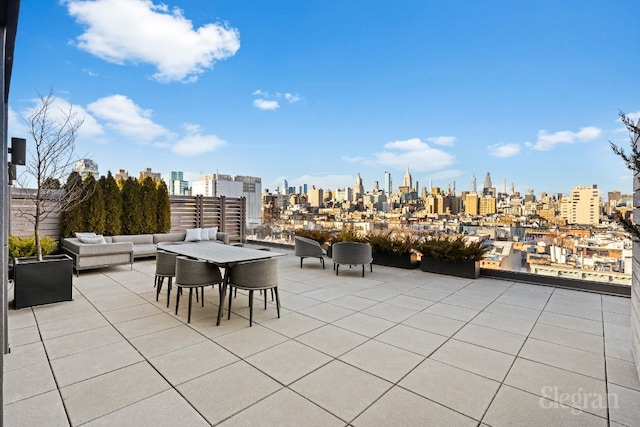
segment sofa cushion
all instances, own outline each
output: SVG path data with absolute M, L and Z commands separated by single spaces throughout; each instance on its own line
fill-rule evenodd
M 179 242 L 185 240 L 186 233 L 184 231 L 182 232 L 160 233 L 153 234 L 153 242 L 157 244 L 164 242 Z
M 201 239 L 201 235 L 202 229 L 200 228 L 194 228 L 192 229 L 187 229 L 186 232 L 185 241 L 189 242 L 193 242 L 200 241 Z
M 150 244 L 133 244 L 133 253 L 134 257 L 138 257 L 155 256 L 157 251 L 156 245 L 152 243 Z
M 79 234 L 77 237 L 80 242 L 88 244 L 102 244 L 107 243 L 102 235 L 96 235 L 90 236 L 92 235 Z
M 114 243 L 119 242 L 130 242 L 135 245 L 140 244 L 153 244 L 153 234 L 141 234 L 139 235 L 123 235 L 113 236 L 112 240 Z
M 122 253 L 133 253 L 133 244 L 130 242 L 108 243 L 100 244 L 88 244 L 80 242 L 77 238 L 65 238 L 63 241 L 63 248 L 71 252 L 82 256 L 89 255 L 104 255 Z
M 217 239 L 218 227 L 211 227 L 206 229 L 208 233 L 209 239 L 210 240 L 215 240 Z

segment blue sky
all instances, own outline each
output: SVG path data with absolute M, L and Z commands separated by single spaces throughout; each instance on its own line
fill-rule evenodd
M 408 166 L 420 186 L 456 184 L 456 191 L 469 190 L 472 174 L 480 185 L 488 171 L 499 191 L 504 180 L 520 191 L 567 193 L 575 186 L 597 184 L 603 193 L 615 189 L 631 192 L 631 175 L 609 148 L 609 140 L 627 147 L 629 139 L 618 119 L 619 110 L 640 118 L 640 93 L 637 6 L 632 0 L 503 1 L 325 1 L 170 0 L 165 3 L 148 0 L 50 0 L 37 3 L 22 1 L 10 95 L 9 136 L 24 136 L 21 119 L 33 106 L 34 99 L 53 88 L 61 106 L 70 103 L 85 119 L 77 143 L 77 153 L 96 160 L 102 173 L 124 169 L 134 174 L 147 167 L 166 175 L 173 170 L 183 171 L 188 179 L 214 172 L 262 177 L 263 188 L 273 190 L 286 178 L 290 185 L 308 184 L 327 189 L 351 187 L 360 172 L 367 190 L 389 170 L 397 187 Z

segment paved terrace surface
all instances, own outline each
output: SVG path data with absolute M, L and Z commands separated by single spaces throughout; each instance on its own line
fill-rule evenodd
M 527 425 L 556 426 L 640 426 L 640 384 L 630 351 L 630 299 L 484 278 L 472 280 L 377 266 L 362 279 L 360 268 L 347 269 L 336 278 L 329 259 L 325 271 L 315 259 L 306 259 L 303 270 L 291 252 L 280 258 L 282 317 L 278 319 L 272 302 L 266 311 L 256 303 L 253 328 L 249 328 L 247 296 L 239 293 L 230 319 L 215 327 L 218 292 L 208 289 L 204 308 L 194 304 L 192 323 L 186 324 L 187 298 L 182 298 L 178 316 L 174 315 L 175 290 L 170 308 L 166 308 L 166 291 L 155 303 L 154 260 L 135 261 L 132 272 L 127 266 L 83 272 L 74 281 L 74 301 L 8 312 L 11 353 L 5 357 L 4 384 L 4 426 L 346 426 L 506 426 Z

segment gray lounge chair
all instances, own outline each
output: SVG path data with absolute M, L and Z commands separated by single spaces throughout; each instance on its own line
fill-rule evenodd
M 300 257 L 300 268 L 302 268 L 303 263 L 303 259 L 307 257 L 312 257 L 319 258 L 322 263 L 323 269 L 325 268 L 324 257 L 326 254 L 326 252 L 320 245 L 317 241 L 307 238 L 299 236 L 295 236 L 294 240 L 295 250 L 295 256 Z
M 336 275 L 339 275 L 339 268 L 340 264 L 349 265 L 362 265 L 362 277 L 364 277 L 366 263 L 370 265 L 370 270 L 372 273 L 372 260 L 373 262 L 371 246 L 369 244 L 357 242 L 337 242 L 332 245 L 332 257 L 334 264 Z

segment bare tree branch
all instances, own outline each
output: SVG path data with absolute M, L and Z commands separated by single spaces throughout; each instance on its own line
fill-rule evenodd
M 23 191 L 23 204 L 16 209 L 17 213 L 33 224 L 38 259 L 42 261 L 42 248 L 40 242 L 40 225 L 54 212 L 59 213 L 73 208 L 88 198 L 91 194 L 84 194 L 81 180 L 64 191 L 47 184 L 53 181 L 64 182 L 71 171 L 77 159 L 75 152 L 75 142 L 79 128 L 82 126 L 84 119 L 78 117 L 76 112 L 71 105 L 66 109 L 59 107 L 56 102 L 52 87 L 46 95 L 39 94 L 38 104 L 31 112 L 28 117 L 24 118 L 34 146 L 29 152 L 29 156 L 24 173 L 33 179 L 36 185 L 35 192 L 29 191 Z M 27 188 L 24 181 L 18 181 L 19 186 L 24 190 Z

